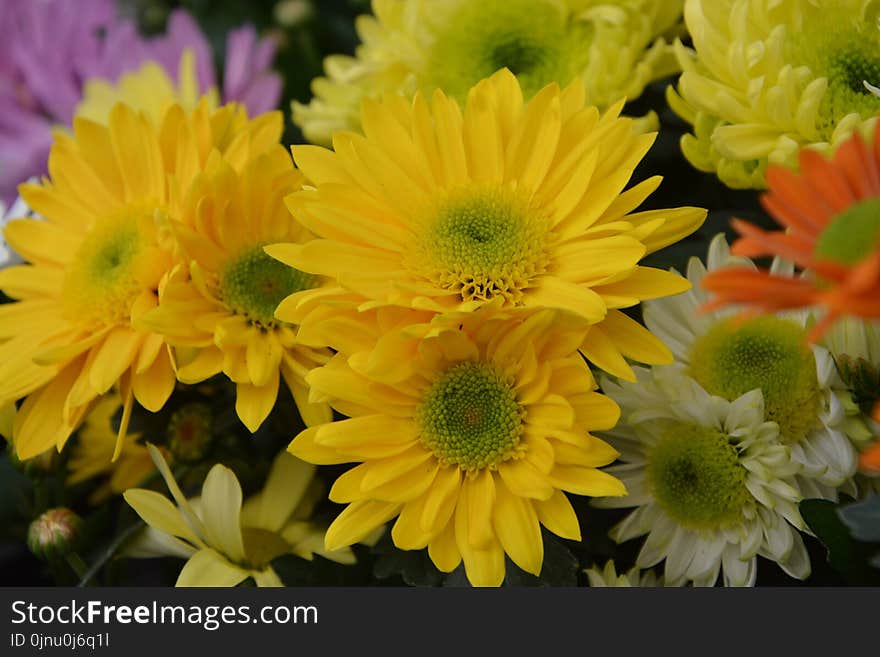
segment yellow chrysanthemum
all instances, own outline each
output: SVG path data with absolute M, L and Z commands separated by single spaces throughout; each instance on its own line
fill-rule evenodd
M 97 505 L 113 495 L 117 495 L 140 484 L 156 470 L 146 446 L 140 443 L 141 433 L 130 433 L 125 436 L 117 460 L 113 462 L 117 433 L 113 425 L 113 418 L 122 409 L 122 400 L 118 394 L 109 394 L 98 401 L 78 431 L 67 467 L 69 473 L 65 483 L 69 486 L 78 484 L 97 477 L 106 477 L 106 481 L 90 495 L 89 502 Z
M 0 305 L 0 406 L 23 399 L 15 419 L 12 438 L 20 458 L 28 458 L 54 446 L 60 449 L 97 399 L 118 385 L 125 406 L 119 436 L 124 436 L 134 399 L 151 412 L 161 408 L 174 387 L 175 377 L 169 352 L 161 335 L 136 327 L 138 318 L 156 305 L 158 286 L 175 261 L 167 222 L 190 180 L 203 168 L 211 151 L 220 150 L 229 161 L 241 164 L 279 140 L 282 119 L 278 113 L 249 121 L 242 107 L 227 106 L 211 114 L 203 102 L 191 114 L 176 106 L 168 109 L 160 126 L 122 103 L 113 108 L 107 126 L 83 119 L 74 120 L 73 135 L 57 134 L 49 159 L 50 178 L 37 185 L 22 185 L 21 192 L 28 205 L 45 220 L 22 219 L 9 222 L 4 238 L 31 263 L 0 270 L 0 289 L 17 302 Z
M 583 84 L 574 83 L 564 91 L 551 84 L 525 104 L 517 79 L 505 69 L 473 88 L 463 114 L 456 101 L 437 90 L 430 105 L 420 93 L 411 103 L 396 95 L 381 102 L 364 102 L 365 136 L 340 132 L 334 139 L 335 153 L 316 146 L 294 147 L 294 158 L 313 186 L 288 196 L 288 209 L 319 238 L 302 244 L 268 246 L 266 252 L 297 269 L 335 279 L 341 288 L 361 298 L 356 309 L 392 304 L 432 312 L 469 311 L 495 299 L 510 307 L 565 309 L 594 325 L 581 349 L 594 363 L 621 377 L 632 379 L 633 373 L 623 356 L 651 363 L 672 362 L 667 347 L 619 310 L 647 299 L 683 292 L 690 284 L 674 273 L 637 265 L 642 257 L 694 231 L 705 218 L 705 210 L 690 207 L 632 213 L 661 182 L 657 175 L 623 192 L 637 164 L 652 145 L 655 135 L 633 135 L 630 119 L 619 118 L 620 102 L 604 114 L 585 105 Z M 275 316 L 307 326 L 310 300 L 328 295 L 326 290 L 299 293 L 282 302 Z
M 588 432 L 613 427 L 620 413 L 614 402 L 597 392 L 589 368 L 575 350 L 583 338 L 583 328 L 570 317 L 550 310 L 505 314 L 488 307 L 462 316 L 459 325 L 450 330 L 441 325 L 420 340 L 414 358 L 407 360 L 409 375 L 392 382 L 383 377 L 381 366 L 372 378 L 354 370 L 343 353 L 307 376 L 314 400 L 325 400 L 350 419 L 305 429 L 288 447 L 293 454 L 316 464 L 361 462 L 336 480 L 330 492 L 330 500 L 348 505 L 326 532 L 328 550 L 352 544 L 396 516 L 391 536 L 398 549 L 427 549 L 437 568 L 448 573 L 463 561 L 467 576 L 474 585 L 500 585 L 505 575 L 505 553 L 524 571 L 540 574 L 543 560 L 541 525 L 565 539 L 580 540 L 579 522 L 563 491 L 594 496 L 626 494 L 620 482 L 597 469 L 612 462 L 618 453 Z M 396 369 L 400 362 L 389 362 L 389 369 Z
M 241 485 L 234 473 L 222 464 L 215 464 L 205 478 L 200 499 L 186 499 L 163 457 L 153 445 L 148 445 L 149 450 L 175 502 L 152 490 L 128 489 L 123 497 L 149 526 L 127 549 L 126 555 L 138 557 L 175 556 L 187 559 L 176 582 L 177 587 L 231 587 L 251 577 L 258 586 L 283 586 L 271 563 L 277 557 L 290 553 L 311 561 L 316 553 L 327 559 L 346 564 L 355 563 L 354 553 L 346 548 L 330 552 L 323 547 L 324 530 L 309 519 L 315 505 L 322 495 L 321 482 L 314 478 L 316 468 L 282 451 L 275 459 L 262 491 L 243 501 Z
M 327 145 L 337 130 L 357 130 L 361 125 L 360 106 L 363 98 L 375 98 L 387 92 L 402 93 L 410 97 L 417 91 L 429 93 L 438 88 L 462 102 L 470 88 L 503 67 L 515 72 L 528 98 L 552 81 L 564 86 L 580 78 L 590 103 L 605 108 L 625 97 L 631 100 L 639 96 L 648 83 L 679 70 L 670 45 L 662 36 L 673 31 L 680 19 L 684 0 L 447 0 L 373 0 L 373 16 L 359 16 L 356 25 L 362 42 L 354 57 L 335 55 L 325 59 L 325 77 L 313 81 L 314 98 L 309 105 L 293 103 L 294 119 L 311 142 Z
M 178 84 L 174 82 L 162 66 L 152 61 L 147 61 L 139 69 L 123 74 L 114 84 L 102 78 L 88 79 L 83 86 L 82 98 L 75 111 L 75 116 L 106 124 L 111 110 L 117 103 L 122 102 L 139 111 L 145 112 L 155 123 L 159 124 L 166 110 L 176 103 L 188 111 L 194 109 L 203 98 L 212 112 L 219 106 L 219 94 L 214 87 L 204 94 L 200 93 L 196 71 L 195 55 L 189 48 L 182 53 L 179 65 Z
M 880 79 L 880 33 L 877 29 L 878 7 L 876 0 L 686 0 L 685 15 L 695 52 L 677 42 L 676 51 L 683 69 L 677 92 L 669 87 L 668 100 L 675 111 L 694 126 L 694 134 L 684 136 L 681 145 L 686 158 L 699 170 L 716 173 L 723 182 L 733 188 L 765 188 L 765 169 L 769 162 L 796 169 L 798 150 L 807 146 L 827 153 L 857 130 L 868 133 L 880 109 L 880 101 L 863 82 Z
M 303 180 L 284 147 L 278 145 L 253 160 L 239 174 L 219 156 L 209 163 L 205 172 L 194 181 L 184 201 L 179 220 L 170 225 L 182 249 L 185 264 L 175 269 L 161 289 L 158 307 L 143 315 L 143 324 L 164 336 L 170 344 L 177 346 L 178 380 L 194 384 L 222 372 L 237 384 L 236 411 L 249 430 L 256 431 L 271 411 L 277 398 L 280 375 L 285 379 L 307 425 L 332 420 L 329 406 L 309 403 L 304 374 L 329 359 L 329 352 L 299 345 L 294 326 L 275 319 L 274 312 L 280 301 L 295 292 L 319 286 L 320 278 L 290 268 L 265 254 L 263 245 L 280 241 L 299 242 L 312 237 L 290 217 L 283 198 L 301 187 Z

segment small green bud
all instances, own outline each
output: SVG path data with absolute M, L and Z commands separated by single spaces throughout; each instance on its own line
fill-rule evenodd
M 213 419 L 210 407 L 202 403 L 189 403 L 176 410 L 171 417 L 168 428 L 168 447 L 174 459 L 183 463 L 191 463 L 200 461 L 208 452 L 212 445 L 213 440 L 212 429 Z
M 30 524 L 27 534 L 27 543 L 29 548 L 36 556 L 48 560 L 53 560 L 62 558 L 73 552 L 81 535 L 83 522 L 79 516 L 65 506 L 47 510 Z

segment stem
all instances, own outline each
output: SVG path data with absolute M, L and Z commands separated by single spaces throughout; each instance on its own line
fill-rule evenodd
M 77 576 L 78 578 L 82 579 L 87 569 L 87 565 L 79 555 L 77 552 L 71 552 L 65 557 L 68 564 Z
M 89 568 L 81 573 L 78 573 L 80 580 L 77 587 L 85 587 L 94 577 L 101 568 L 110 560 L 121 545 L 137 531 L 144 526 L 144 521 L 138 521 L 133 524 L 124 530 L 98 558 Z

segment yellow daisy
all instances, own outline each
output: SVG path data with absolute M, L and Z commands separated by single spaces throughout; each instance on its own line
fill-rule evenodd
M 389 91 L 411 97 L 417 90 L 427 94 L 438 88 L 463 102 L 470 87 L 504 67 L 516 74 L 528 98 L 553 81 L 563 85 L 579 79 L 590 104 L 605 108 L 625 97 L 631 100 L 639 96 L 649 82 L 679 71 L 668 37 L 680 22 L 683 0 L 448 0 L 373 0 L 374 16 L 362 15 L 355 22 L 361 42 L 354 57 L 333 54 L 324 61 L 326 77 L 317 78 L 312 85 L 314 97 L 308 105 L 293 102 L 293 117 L 311 142 L 328 145 L 334 132 L 359 129 L 361 125 L 360 106 L 363 98 L 376 98 Z
M 468 579 L 475 585 L 500 586 L 505 574 L 505 553 L 524 571 L 539 575 L 543 560 L 541 526 L 566 539 L 581 540 L 578 520 L 563 491 L 592 496 L 625 495 L 623 484 L 596 468 L 612 463 L 618 452 L 588 432 L 614 427 L 620 411 L 611 400 L 597 392 L 589 368 L 575 350 L 583 338 L 583 325 L 555 311 L 497 313 L 493 307 L 464 315 L 453 330 L 440 326 L 420 340 L 414 358 L 407 360 L 410 375 L 393 384 L 356 372 L 342 353 L 307 376 L 314 400 L 325 400 L 350 419 L 307 428 L 288 447 L 293 454 L 315 464 L 361 463 L 338 478 L 329 493 L 331 501 L 349 504 L 326 531 L 326 547 L 331 550 L 357 542 L 379 526 L 396 517 L 391 536 L 397 548 L 409 550 L 428 548 L 430 558 L 441 571 L 450 572 L 463 561 Z
M 124 408 L 119 436 L 124 436 L 134 399 L 151 412 L 162 407 L 176 383 L 171 358 L 162 336 L 136 327 L 138 318 L 156 305 L 159 284 L 174 263 L 173 244 L 167 224 L 187 185 L 204 166 L 211 152 L 217 149 L 239 166 L 278 140 L 282 122 L 277 112 L 249 122 L 242 108 L 230 105 L 211 114 L 203 101 L 191 114 L 174 105 L 166 112 L 160 126 L 122 103 L 113 108 L 107 125 L 76 118 L 72 135 L 57 133 L 49 161 L 50 178 L 37 185 L 22 185 L 21 192 L 28 205 L 45 220 L 23 219 L 10 221 L 4 232 L 6 241 L 31 263 L 0 270 L 0 289 L 16 302 L 0 305 L 0 407 L 23 399 L 14 419 L 13 438 L 19 457 L 25 459 L 54 447 L 60 449 L 97 399 L 118 385 Z
M 686 280 L 673 273 L 637 265 L 642 257 L 689 234 L 703 222 L 706 212 L 694 207 L 632 212 L 661 182 L 657 175 L 623 192 L 636 166 L 652 144 L 656 134 L 634 135 L 630 119 L 618 117 L 621 102 L 603 114 L 585 104 L 584 85 L 547 86 L 526 104 L 516 76 L 504 69 L 471 90 L 463 114 L 456 101 L 437 90 L 431 104 L 420 94 L 411 102 L 392 96 L 381 102 L 364 102 L 364 135 L 337 133 L 334 152 L 315 146 L 293 147 L 294 159 L 313 185 L 288 197 L 289 211 L 319 238 L 302 244 L 268 246 L 266 252 L 299 270 L 334 279 L 339 287 L 360 297 L 360 310 L 373 305 L 395 305 L 434 312 L 470 311 L 489 301 L 500 300 L 508 307 L 546 307 L 564 309 L 593 325 L 582 350 L 594 363 L 623 378 L 634 378 L 624 356 L 650 363 L 671 362 L 671 354 L 659 340 L 618 310 L 646 299 L 679 293 L 690 288 Z M 307 301 L 327 290 L 297 294 L 282 304 L 275 316 L 305 325 Z
M 66 485 L 72 486 L 97 477 L 107 478 L 91 495 L 88 502 L 98 505 L 112 495 L 118 495 L 142 482 L 156 470 L 146 446 L 140 443 L 141 433 L 128 433 L 124 439 L 117 460 L 113 462 L 117 433 L 113 425 L 113 418 L 121 410 L 122 400 L 118 394 L 112 393 L 100 399 L 86 418 L 78 432 L 67 464 L 68 474 Z
M 213 87 L 204 94 L 200 93 L 196 70 L 195 55 L 191 49 L 186 49 L 182 54 L 178 70 L 179 83 L 175 84 L 164 68 L 156 62 L 147 61 L 139 69 L 123 74 L 114 84 L 102 78 L 88 79 L 83 86 L 82 99 L 76 108 L 75 116 L 106 124 L 111 110 L 117 103 L 121 102 L 145 113 L 158 124 L 169 107 L 176 104 L 189 111 L 193 109 L 203 98 L 212 112 L 219 106 L 219 94 Z
M 806 147 L 828 153 L 857 130 L 867 135 L 880 109 L 880 100 L 863 81 L 880 80 L 880 35 L 877 29 L 877 14 L 874 0 L 686 0 L 685 19 L 693 41 L 694 51 L 677 42 L 676 49 L 683 71 L 676 91 L 668 88 L 669 105 L 694 127 L 694 134 L 684 136 L 680 145 L 687 159 L 699 170 L 716 173 L 724 183 L 733 188 L 765 188 L 765 170 L 769 162 L 797 169 L 799 149 Z
M 142 316 L 143 325 L 164 336 L 169 343 L 177 347 L 179 381 L 196 384 L 223 371 L 237 387 L 236 412 L 251 432 L 256 431 L 271 411 L 277 398 L 280 377 L 284 378 L 307 424 L 329 422 L 333 416 L 327 404 L 310 404 L 304 378 L 308 371 L 329 359 L 329 352 L 299 345 L 294 326 L 275 319 L 274 312 L 280 301 L 294 292 L 319 286 L 320 278 L 289 268 L 263 252 L 264 244 L 282 241 L 300 242 L 310 238 L 306 231 L 291 219 L 283 198 L 302 186 L 303 177 L 295 169 L 288 152 L 278 145 L 253 160 L 239 173 L 219 157 L 213 159 L 187 192 L 179 217 L 172 225 L 186 263 L 176 268 L 160 290 L 158 307 Z
M 355 563 L 354 554 L 346 548 L 330 552 L 323 547 L 324 530 L 309 519 L 316 502 L 322 498 L 321 482 L 314 478 L 316 468 L 282 451 L 275 459 L 262 491 L 244 501 L 240 484 L 234 473 L 222 464 L 216 464 L 205 477 L 201 497 L 187 501 L 161 453 L 151 444 L 149 450 L 174 499 L 174 503 L 155 491 L 143 489 L 129 489 L 124 494 L 125 499 L 147 524 L 147 528 L 127 550 L 127 555 L 139 557 L 175 556 L 187 559 L 176 582 L 179 587 L 232 587 L 252 576 L 257 586 L 283 586 L 271 563 L 274 558 L 291 553 L 311 561 L 316 554 L 343 564 Z

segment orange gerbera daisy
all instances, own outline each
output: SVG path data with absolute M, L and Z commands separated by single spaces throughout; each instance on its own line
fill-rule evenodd
M 768 169 L 769 192 L 761 196 L 762 205 L 786 230 L 767 231 L 739 219 L 732 224 L 742 237 L 732 247 L 733 253 L 750 257 L 778 256 L 809 272 L 804 276 L 786 276 L 763 270 L 732 268 L 715 271 L 703 279 L 702 286 L 717 296 L 709 303 L 710 308 L 731 304 L 742 304 L 767 312 L 813 306 L 825 311 L 809 337 L 815 341 L 837 319 L 845 315 L 880 319 L 880 130 L 876 130 L 870 146 L 857 134 L 844 143 L 830 160 L 809 149 L 800 153 L 800 174 L 777 166 Z

